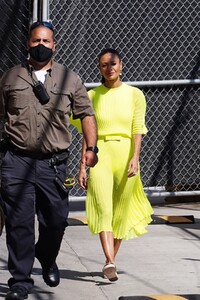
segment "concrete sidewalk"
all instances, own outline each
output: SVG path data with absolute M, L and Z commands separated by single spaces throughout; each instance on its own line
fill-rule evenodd
M 194 216 L 195 223 L 188 222 L 180 224 L 164 224 L 154 223 L 148 226 L 148 234 L 135 239 L 123 242 L 116 261 L 119 276 L 119 280 L 114 283 L 102 278 L 102 268 L 104 264 L 104 256 L 100 244 L 98 236 L 93 236 L 89 231 L 87 225 L 83 225 L 79 220 L 85 217 L 84 201 L 72 201 L 69 222 L 70 226 L 66 230 L 60 253 L 57 262 L 60 268 L 61 282 L 59 286 L 55 288 L 48 287 L 43 281 L 41 275 L 41 268 L 38 262 L 35 261 L 33 272 L 33 278 L 35 281 L 35 286 L 28 299 L 32 300 L 36 299 L 43 300 L 95 300 L 116 300 L 120 299 L 129 300 L 165 299 L 170 300 L 177 299 L 183 299 L 200 300 L 200 202 L 185 204 L 159 204 L 153 205 L 155 216 L 185 216 L 190 215 Z M 7 252 L 5 242 L 5 231 L 0 239 L 0 299 L 4 299 L 7 289 L 7 280 L 10 276 L 6 266 L 7 256 Z

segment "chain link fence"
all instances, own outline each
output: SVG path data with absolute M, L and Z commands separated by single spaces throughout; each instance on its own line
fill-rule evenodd
M 188 191 L 200 189 L 199 172 L 200 161 L 199 150 L 199 108 L 200 90 L 198 86 L 190 86 L 186 87 L 182 86 L 158 87 L 151 88 L 141 87 L 147 99 L 147 110 L 146 121 L 148 129 L 148 134 L 143 139 L 143 145 L 141 153 L 141 177 L 147 191 L 149 187 L 163 187 L 167 191 Z M 75 128 L 72 128 L 74 139 L 71 148 L 71 161 L 70 168 L 75 176 L 78 172 L 82 137 L 78 134 Z M 77 196 L 82 196 L 83 192 L 77 185 L 73 192 Z
M 71 68 L 78 72 L 85 82 L 98 82 L 100 78 L 97 68 L 97 57 L 101 49 L 105 47 L 113 47 L 119 50 L 123 58 L 123 81 L 140 81 L 178 79 L 184 79 L 190 77 L 193 68 L 200 54 L 199 46 L 200 22 L 200 2 L 197 0 L 152 0 L 148 1 L 144 0 L 101 0 L 97 1 L 93 0 L 70 0 L 64 1 L 50 0 L 50 18 L 55 26 L 56 30 L 56 38 L 58 46 L 57 59 L 65 63 Z
M 0 69 L 0 77 L 4 71 L 10 68 L 14 65 L 19 63 L 25 59 L 27 55 L 26 46 L 27 37 L 29 25 L 29 21 L 32 4 L 30 0 L 19 0 L 21 1 L 11 0 L 8 1 L 4 0 L 0 0 L 0 38 L 1 42 L 0 53 L 0 62 L 1 60 Z
M 143 140 L 143 146 L 141 156 L 142 181 L 146 188 L 163 186 L 168 191 L 182 190 L 180 191 L 200 190 L 199 169 L 199 107 L 200 91 L 199 86 L 194 84 L 186 85 L 177 84 L 176 80 L 191 79 L 199 78 L 200 52 L 199 47 L 200 25 L 200 5 L 199 0 L 152 0 L 148 1 L 114 0 L 72 0 L 49 0 L 49 17 L 55 28 L 57 47 L 55 59 L 77 72 L 88 87 L 99 83 L 100 75 L 97 66 L 97 57 L 102 48 L 109 47 L 115 48 L 121 53 L 123 60 L 122 81 L 138 84 L 145 94 L 147 101 L 147 113 L 146 120 L 149 131 Z M 0 35 L 3 42 L 0 52 L 1 63 L 0 72 L 4 71 L 12 65 L 18 63 L 26 57 L 26 44 L 27 32 L 31 9 L 31 1 L 24 0 L 7 2 L 2 0 L 0 4 L 1 18 Z M 79 164 L 81 145 L 81 137 L 77 132 L 75 128 L 71 127 L 73 138 L 70 163 L 71 175 L 77 176 Z M 76 185 L 71 192 L 71 196 L 83 196 L 85 192 Z M 174 80 L 173 84 L 165 85 L 165 80 Z M 157 86 L 156 81 L 163 80 L 163 85 Z M 155 82 L 155 85 L 144 84 L 147 82 Z
M 57 46 L 56 60 L 64 63 L 79 74 L 86 84 L 100 82 L 100 76 L 97 66 L 97 57 L 102 48 L 109 47 L 115 48 L 121 53 L 123 60 L 123 70 L 122 80 L 128 82 L 138 82 L 162 80 L 192 79 L 199 78 L 200 53 L 198 44 L 200 33 L 200 4 L 198 0 L 132 1 L 128 0 L 72 1 L 62 1 L 50 0 L 50 18 L 55 27 Z M 199 86 L 180 86 L 175 84 L 168 86 L 154 87 L 140 86 L 146 96 L 147 102 L 147 114 L 146 119 L 149 132 L 144 138 L 141 156 L 142 180 L 145 187 L 162 186 L 168 191 L 184 191 L 200 189 L 199 172 L 199 96 L 200 91 Z M 81 138 L 73 128 L 74 139 L 71 151 L 72 162 L 71 166 L 73 173 L 77 175 Z M 84 193 L 77 186 L 72 193 L 79 196 Z

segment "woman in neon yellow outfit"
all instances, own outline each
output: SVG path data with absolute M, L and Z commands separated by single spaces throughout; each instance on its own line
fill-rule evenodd
M 93 105 L 97 122 L 98 134 L 98 145 L 99 151 L 98 156 L 99 160 L 95 167 L 90 169 L 88 183 L 87 180 L 85 163 L 82 159 L 80 166 L 79 182 L 82 187 L 87 189 L 86 204 L 86 209 L 88 225 L 90 230 L 93 234 L 99 234 L 102 246 L 106 259 L 106 263 L 103 269 L 104 277 L 108 278 L 111 282 L 118 279 L 115 261 L 116 255 L 123 239 L 125 240 L 139 236 L 147 232 L 145 227 L 152 221 L 151 216 L 153 212 L 152 208 L 144 192 L 140 177 L 139 163 L 142 135 L 147 133 L 145 122 L 146 101 L 143 92 L 135 87 L 130 86 L 121 82 L 120 75 L 122 68 L 122 62 L 119 53 L 114 49 L 109 48 L 102 51 L 99 57 L 99 68 L 103 79 L 101 85 L 89 91 L 88 93 Z M 84 140 L 83 154 L 86 149 Z

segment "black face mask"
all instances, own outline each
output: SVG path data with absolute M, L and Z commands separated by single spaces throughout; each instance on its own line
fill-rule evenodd
M 29 49 L 29 53 L 31 57 L 32 58 L 36 61 L 41 62 L 47 61 L 47 60 L 51 59 L 51 58 L 53 54 L 53 53 L 52 49 L 48 48 L 41 44 L 38 45 L 34 47 L 30 47 Z

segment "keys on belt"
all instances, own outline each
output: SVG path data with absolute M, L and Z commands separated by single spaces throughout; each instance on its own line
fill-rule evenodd
M 55 176 L 55 181 L 64 191 L 68 193 L 70 189 L 74 186 L 76 182 L 75 178 L 71 177 L 68 177 L 63 180 L 59 175 L 58 172 Z
M 68 177 L 64 179 L 61 177 L 58 171 L 57 166 L 64 162 L 66 162 L 69 156 L 69 151 L 67 150 L 68 151 L 58 154 L 54 154 L 49 160 L 49 166 L 53 168 L 54 168 L 55 174 L 55 181 L 64 191 L 68 193 L 71 188 L 75 185 L 76 181 L 74 177 Z

